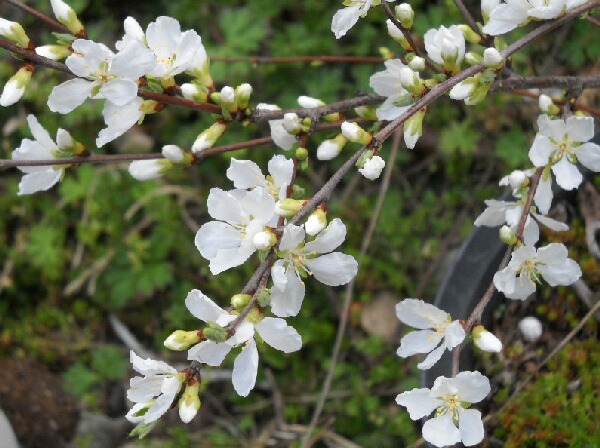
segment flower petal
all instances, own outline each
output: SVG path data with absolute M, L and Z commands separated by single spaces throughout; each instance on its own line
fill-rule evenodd
M 242 189 L 250 189 L 257 186 L 266 187 L 265 177 L 257 164 L 249 160 L 238 160 L 232 157 L 230 166 L 226 172 L 227 177 L 233 182 L 235 188 Z
M 314 240 L 305 245 L 303 251 L 307 253 L 309 252 L 313 252 L 321 254 L 327 253 L 332 251 L 342 244 L 346 236 L 346 227 L 339 218 L 336 218 L 331 221 L 327 227 L 318 234 Z
M 251 339 L 234 361 L 234 365 L 232 375 L 232 383 L 238 395 L 245 397 L 254 388 L 256 381 L 259 356 L 254 339 Z
M 436 348 L 444 337 L 444 333 L 431 330 L 416 330 L 418 331 L 413 331 L 405 335 L 401 340 L 401 344 L 397 351 L 397 355 L 404 358 L 419 353 L 428 353 Z
M 67 81 L 59 85 L 54 87 L 48 99 L 48 106 L 51 111 L 66 114 L 72 111 L 83 103 L 90 95 L 94 86 L 94 83 L 83 79 L 75 78 Z
M 333 252 L 316 258 L 307 260 L 306 265 L 311 271 L 315 279 L 329 286 L 338 286 L 346 284 L 356 276 L 358 269 L 358 263 L 352 256 L 338 252 Z
M 204 341 L 197 344 L 188 350 L 188 355 L 187 360 L 196 361 L 207 364 L 207 365 L 216 367 L 221 365 L 226 355 L 230 352 L 231 348 L 228 344 L 215 342 L 210 340 L 208 341 Z
M 272 347 L 285 353 L 290 353 L 300 350 L 302 343 L 301 337 L 295 328 L 288 325 L 285 320 L 278 318 L 266 317 L 257 324 L 255 326 L 256 330 L 265 342 Z
M 485 433 L 480 411 L 473 409 L 467 409 L 459 408 L 458 410 L 459 430 L 462 443 L 466 446 L 472 446 L 480 443 L 483 439 Z
M 461 441 L 460 431 L 453 422 L 452 417 L 450 413 L 446 413 L 441 416 L 430 419 L 424 424 L 422 429 L 423 439 L 437 447 L 451 446 Z
M 589 142 L 583 144 L 577 148 L 576 153 L 577 158 L 581 164 L 593 171 L 596 172 L 600 171 L 600 145 L 593 143 Z
M 207 296 L 197 289 L 194 289 L 188 293 L 185 302 L 187 308 L 193 316 L 205 322 L 217 322 L 222 316 L 229 315 L 229 313 L 220 307 Z
M 555 175 L 557 184 L 562 188 L 566 190 L 573 190 L 579 186 L 583 179 L 581 174 L 577 166 L 567 160 L 566 157 L 562 157 L 559 161 L 552 166 L 552 170 Z
M 445 403 L 441 400 L 430 397 L 430 389 L 424 388 L 414 389 L 400 394 L 395 398 L 398 405 L 406 407 L 412 420 L 418 420 L 428 415 L 436 409 Z
M 450 380 L 456 388 L 456 394 L 460 400 L 470 403 L 476 403 L 481 401 L 487 397 L 491 391 L 490 383 L 488 378 L 477 371 L 463 371 Z
M 424 329 L 433 328 L 442 324 L 448 319 L 449 314 L 430 304 L 418 299 L 407 298 L 396 305 L 396 313 L 398 318 L 407 325 L 420 329 Z

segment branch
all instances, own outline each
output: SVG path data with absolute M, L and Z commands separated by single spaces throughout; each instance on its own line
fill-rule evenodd
M 249 57 L 219 57 L 211 58 L 211 62 L 223 62 L 228 63 L 243 62 L 255 64 L 285 63 L 302 62 L 309 62 L 332 63 L 342 62 L 347 63 L 381 63 L 385 61 L 385 58 L 370 56 L 301 56 L 279 57 L 255 56 L 251 56 Z
M 497 80 L 489 91 L 495 92 L 500 91 L 508 91 L 518 89 L 529 89 L 536 88 L 543 89 L 548 88 L 579 89 L 600 88 L 600 76 L 583 76 L 579 77 L 573 76 L 557 76 L 535 77 L 521 77 L 513 76 L 505 79 Z
M 41 20 L 52 27 L 63 33 L 73 34 L 68 28 L 57 21 L 46 15 L 24 4 L 17 0 L 2 0 L 32 15 Z
M 462 0 L 454 0 L 455 5 L 456 5 L 460 12 L 463 16 L 469 27 L 475 32 L 479 34 L 481 34 L 479 30 L 479 28 L 475 20 L 468 10 L 465 6 Z

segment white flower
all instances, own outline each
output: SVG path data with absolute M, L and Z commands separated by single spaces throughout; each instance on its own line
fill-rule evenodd
M 125 104 L 120 106 L 108 101 L 105 104 L 102 112 L 106 127 L 100 131 L 96 140 L 96 146 L 99 148 L 119 137 L 137 123 L 144 115 L 142 108 L 144 103 L 143 99 L 136 96 L 132 100 Z
M 534 197 L 534 201 L 541 215 L 546 215 L 550 209 L 553 197 L 552 186 L 552 177 L 548 168 L 542 172 L 539 180 L 537 189 Z M 510 186 L 513 191 L 512 193 L 514 197 L 521 198 L 526 195 L 528 191 L 529 181 L 535 170 L 531 169 L 526 171 L 516 170 L 501 179 L 499 183 L 500 186 Z
M 271 307 L 274 314 L 281 317 L 296 316 L 301 307 L 305 292 L 305 286 L 301 278 L 311 275 L 320 282 L 330 286 L 338 286 L 348 283 L 357 273 L 358 265 L 354 257 L 338 252 L 331 252 L 344 242 L 346 234 L 346 228 L 340 219 L 336 218 L 330 222 L 328 226 L 318 234 L 314 240 L 305 244 L 305 231 L 303 227 L 290 224 L 285 227 L 279 246 L 277 255 L 280 259 L 275 262 L 271 270 L 274 285 L 271 294 Z
M 12 160 L 37 160 L 58 159 L 66 155 L 61 153 L 61 149 L 73 147 L 75 142 L 67 131 L 61 129 L 57 130 L 56 144 L 51 138 L 49 134 L 40 124 L 34 115 L 29 115 L 27 119 L 29 127 L 35 139 L 36 140 L 23 139 L 20 146 L 12 152 Z M 64 167 L 56 166 L 17 166 L 25 174 L 19 184 L 19 195 L 30 194 L 40 191 L 47 190 L 57 183 L 62 177 L 64 173 Z
M 483 27 L 482 31 L 487 34 L 492 35 L 499 35 L 504 34 L 524 24 L 528 21 L 528 12 L 531 6 L 527 0 L 506 0 L 506 3 L 499 4 L 489 12 L 489 22 Z
M 130 380 L 130 387 L 127 392 L 127 398 L 135 404 L 125 417 L 133 423 L 143 423 L 148 424 L 160 418 L 170 408 L 180 389 L 185 376 L 169 365 L 163 362 L 149 359 L 143 359 L 131 351 L 130 360 L 135 370 L 144 376 L 136 376 Z
M 502 342 L 492 333 L 488 331 L 481 325 L 478 325 L 473 328 L 473 340 L 475 345 L 480 349 L 484 351 L 492 352 L 497 353 L 502 350 Z
M 249 190 L 259 187 L 265 188 L 274 199 L 282 199 L 286 197 L 287 190 L 292 180 L 294 167 L 293 166 L 293 160 L 285 158 L 283 155 L 275 155 L 269 160 L 268 167 L 269 176 L 264 176 L 260 168 L 255 162 L 248 160 L 238 160 L 232 157 L 230 166 L 227 170 L 226 175 L 233 183 L 235 188 Z
M 276 145 L 285 150 L 290 150 L 296 142 L 296 136 L 291 134 L 287 132 L 283 126 L 283 119 L 278 119 L 276 120 L 270 120 L 269 124 L 273 140 Z M 256 106 L 256 109 L 271 110 L 280 110 L 279 106 L 261 103 Z
M 233 347 L 244 345 L 242 350 L 235 360 L 232 375 L 232 382 L 235 390 L 241 396 L 247 396 L 254 387 L 257 375 L 259 356 L 254 337 L 255 331 L 259 334 L 263 341 L 272 347 L 285 353 L 297 352 L 302 346 L 301 337 L 295 329 L 279 318 L 263 317 L 256 307 L 248 315 L 237 327 L 234 334 L 224 342 L 204 341 L 191 348 L 188 352 L 188 359 L 204 363 L 213 366 L 219 366 Z M 199 290 L 192 290 L 188 295 L 185 302 L 188 309 L 195 317 L 205 322 L 213 322 L 224 328 L 236 319 L 237 315 L 229 313 L 221 308 Z
M 542 324 L 538 318 L 531 316 L 529 316 L 524 318 L 518 323 L 518 327 L 522 334 L 525 339 L 529 342 L 534 342 L 538 340 L 541 336 L 543 332 Z
M 306 96 L 301 96 L 299 97 L 298 98 L 298 104 L 303 108 L 314 108 L 324 106 L 325 104 L 322 100 Z
M 500 226 L 506 223 L 515 233 L 519 224 L 523 210 L 523 205 L 517 202 L 513 202 L 494 200 L 485 200 L 487 207 L 475 221 L 475 226 L 486 226 L 491 227 Z M 537 221 L 554 231 L 567 231 L 569 227 L 565 224 L 530 210 L 529 216 L 527 218 L 523 232 L 523 239 L 526 245 L 533 245 L 539 240 L 539 227 Z
M 71 45 L 74 52 L 64 61 L 68 67 L 78 78 L 67 81 L 54 88 L 48 100 L 48 106 L 52 111 L 64 114 L 69 113 L 84 102 L 86 98 L 90 97 L 94 98 L 99 97 L 105 98 L 118 107 L 124 106 L 136 97 L 138 86 L 135 81 L 154 67 L 156 63 L 154 55 L 139 42 L 132 42 L 115 55 L 105 46 L 89 40 L 77 39 Z
M 63 0 L 51 0 L 51 5 L 54 14 L 58 21 L 67 27 L 72 33 L 76 35 L 83 32 L 85 30 L 82 24 L 78 19 L 76 14 L 73 8 L 65 3 Z
M 567 190 L 577 189 L 582 180 L 582 176 L 575 164 L 579 162 L 586 167 L 595 172 L 600 171 L 600 146 L 594 143 L 588 142 L 594 135 L 594 119 L 590 117 L 581 117 L 571 116 L 564 121 L 560 119 L 552 120 L 546 115 L 541 115 L 538 119 L 539 132 L 536 137 L 529 152 L 529 157 L 535 166 L 540 167 L 545 166 L 550 163 L 558 185 Z
M 137 20 L 130 16 L 128 16 L 124 21 L 124 27 L 125 33 L 122 39 L 116 42 L 115 46 L 117 50 L 123 49 L 126 45 L 132 41 L 136 41 L 145 45 L 146 45 L 146 39 L 145 34 L 143 30 L 137 21 Z
M 438 308 L 421 300 L 408 298 L 396 305 L 396 315 L 404 323 L 419 330 L 411 332 L 402 338 L 400 346 L 397 351 L 398 356 L 407 357 L 419 353 L 429 353 L 424 360 L 416 366 L 420 369 L 429 369 L 440 359 L 446 349 L 451 350 L 462 342 L 465 337 L 465 332 L 459 321 L 452 321 L 451 316 Z
M 374 180 L 378 178 L 381 174 L 385 166 L 385 161 L 379 156 L 374 156 L 365 162 L 364 167 L 358 170 L 363 176 L 370 180 Z
M 366 15 L 371 6 L 375 6 L 380 4 L 382 0 L 347 0 L 343 3 L 346 7 L 337 11 L 334 15 L 332 20 L 331 29 L 337 40 L 347 33 L 349 29 L 353 27 L 361 16 Z M 396 0 L 386 0 L 384 1 L 392 2 Z
M 564 285 L 570 285 L 581 277 L 581 269 L 575 261 L 569 258 L 567 249 L 563 244 L 552 243 L 537 250 L 534 246 L 524 245 L 513 252 L 510 262 L 503 270 L 497 272 L 494 276 L 493 282 L 497 289 L 502 292 L 507 298 L 524 300 L 536 290 L 536 283 L 540 283 L 540 276 L 551 286 Z
M 444 69 L 450 72 L 455 72 L 460 69 L 460 65 L 465 56 L 465 39 L 463 33 L 455 24 L 447 28 L 442 26 L 438 29 L 431 29 L 426 32 L 424 36 L 425 47 L 428 54 L 433 61 L 444 66 Z
M 531 6 L 528 12 L 528 16 L 534 18 L 542 20 L 546 20 L 555 18 L 559 16 L 563 13 L 566 6 L 566 0 L 528 0 Z
M 481 3 L 481 9 L 485 24 L 489 20 L 489 16 L 492 10 L 500 4 L 500 0 L 482 0 Z
M 409 63 L 409 67 L 413 70 L 416 71 L 420 71 L 424 70 L 426 66 L 424 58 L 418 56 L 414 56 Z
M 431 389 L 425 388 L 411 390 L 398 395 L 396 400 L 399 405 L 406 407 L 411 419 L 417 420 L 427 416 L 436 409 L 435 417 L 427 421 L 423 426 L 422 430 L 423 438 L 428 442 L 438 447 L 450 446 L 460 442 L 467 446 L 473 446 L 482 441 L 484 436 L 484 428 L 480 411 L 472 409 L 467 409 L 468 405 L 482 401 L 491 391 L 489 380 L 479 372 L 460 372 L 455 378 L 438 377 Z
M 147 45 L 154 54 L 158 63 L 153 70 L 148 74 L 160 78 L 166 78 L 174 76 L 190 68 L 198 50 L 202 45 L 200 36 L 193 30 L 182 32 L 179 22 L 173 18 L 165 16 L 161 16 L 155 21 L 149 24 L 145 34 Z
M 484 50 L 483 57 L 483 64 L 487 67 L 496 68 L 500 66 L 503 62 L 503 57 L 497 49 L 493 47 L 490 47 Z
M 211 274 L 216 275 L 226 270 L 244 263 L 256 250 L 253 240 L 255 234 L 264 230 L 265 226 L 272 218 L 275 212 L 275 201 L 265 188 L 257 187 L 250 192 L 246 192 L 242 195 L 234 195 L 217 188 L 211 189 L 207 200 L 208 212 L 217 221 L 211 221 L 201 226 L 195 237 L 195 243 L 202 256 L 210 261 Z

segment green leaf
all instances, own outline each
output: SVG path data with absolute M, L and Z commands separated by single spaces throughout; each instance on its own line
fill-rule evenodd
M 92 351 L 92 367 L 104 378 L 114 380 L 121 378 L 126 374 L 129 364 L 127 360 L 123 355 L 120 349 L 116 347 L 106 346 L 108 347 L 101 347 Z
M 91 390 L 91 388 L 100 382 L 101 378 L 99 374 L 91 370 L 82 363 L 78 362 L 72 365 L 63 375 L 63 383 L 66 389 L 78 397 L 81 397 Z

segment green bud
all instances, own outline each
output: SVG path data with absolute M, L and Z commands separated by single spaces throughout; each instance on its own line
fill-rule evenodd
M 265 288 L 260 291 L 257 300 L 258 305 L 262 308 L 265 308 L 270 305 L 271 299 L 271 290 L 267 288 Z
M 275 210 L 278 215 L 287 218 L 291 218 L 302 209 L 306 201 L 307 200 L 301 199 L 295 199 L 288 198 L 277 201 Z
M 501 241 L 511 246 L 515 245 L 516 244 L 518 240 L 516 234 L 509 226 L 505 225 L 501 227 L 499 232 Z
M 470 66 L 475 65 L 481 63 L 483 60 L 483 56 L 478 53 L 474 52 L 469 52 L 465 54 L 465 60 Z
M 253 90 L 251 85 L 247 83 L 244 83 L 235 88 L 235 99 L 239 108 L 242 109 L 246 109 L 249 105 L 249 101 Z
M 295 154 L 295 158 L 300 161 L 306 160 L 308 158 L 309 154 L 308 150 L 307 149 L 303 147 L 300 147 L 296 149 Z
M 226 330 L 220 326 L 212 322 L 207 323 L 207 327 L 202 330 L 203 336 L 208 340 L 216 342 L 224 342 L 228 339 L 228 335 Z
M 478 44 L 480 43 L 482 39 L 480 35 L 473 30 L 472 28 L 467 25 L 463 24 L 459 25 L 458 26 L 458 27 L 462 32 L 464 36 L 467 41 L 473 44 Z
M 415 99 L 412 94 L 408 93 L 397 98 L 393 101 L 393 105 L 399 107 L 404 107 L 412 105 L 415 101 Z
M 0 17 L 0 36 L 3 36 L 15 43 L 18 46 L 22 48 L 28 49 L 30 44 L 30 40 L 23 28 L 18 22 L 13 22 Z
M 395 10 L 395 14 L 397 18 L 405 29 L 411 29 L 413 25 L 414 16 L 414 12 L 410 4 L 406 3 L 401 4 L 396 6 Z
M 377 50 L 379 50 L 379 54 L 380 54 L 382 58 L 386 60 L 393 59 L 394 55 L 394 54 L 389 48 L 385 47 L 381 47 Z
M 189 423 L 194 417 L 197 413 L 201 406 L 201 402 L 199 396 L 200 382 L 196 382 L 187 385 L 183 394 L 179 400 L 179 413 L 181 420 L 185 423 Z
M 371 120 L 376 121 L 377 119 L 376 113 L 376 109 L 371 106 L 359 106 L 354 109 L 355 112 L 358 116 L 367 120 Z
M 252 295 L 248 294 L 237 294 L 233 296 L 232 297 L 230 301 L 230 302 L 233 307 L 233 308 L 238 309 L 244 308 L 250 301 L 252 299 Z
M 164 346 L 171 350 L 180 351 L 189 349 L 193 345 L 197 344 L 201 339 L 197 331 L 191 331 L 175 330 L 164 342 Z
M 259 308 L 255 306 L 251 309 L 247 315 L 247 320 L 253 324 L 257 324 L 258 323 L 264 319 L 264 317 Z

